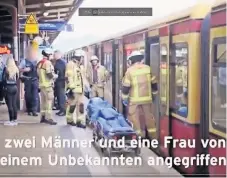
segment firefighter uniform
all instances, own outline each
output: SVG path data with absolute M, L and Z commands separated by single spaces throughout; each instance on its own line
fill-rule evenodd
M 66 69 L 65 75 L 66 79 L 67 95 L 68 99 L 66 111 L 67 124 L 74 126 L 79 126 L 77 127 L 85 128 L 86 126 L 86 122 L 84 110 L 83 97 L 83 79 L 80 67 L 80 61 L 81 55 L 78 51 L 73 58 L 73 60 L 68 62 Z M 76 123 L 74 123 L 73 116 L 75 110 L 76 108 Z
M 91 97 L 102 97 L 100 98 L 104 99 L 104 87 L 106 82 L 107 82 L 109 75 L 109 74 L 105 67 L 101 65 L 100 66 L 99 60 L 97 56 L 92 56 L 90 61 L 92 65 L 92 69 L 88 71 L 87 76 L 87 78 L 91 88 Z M 94 66 L 93 61 L 97 61 L 97 64 L 95 65 Z
M 51 51 L 47 50 L 44 50 L 42 53 L 44 57 L 38 64 L 37 67 L 37 71 L 39 78 L 39 84 L 41 99 L 41 123 L 47 123 L 52 125 L 56 125 L 56 121 L 55 123 L 52 119 L 52 102 L 54 97 L 53 90 L 53 86 L 54 80 L 57 76 L 54 73 L 54 68 L 50 60 L 49 59 L 50 55 L 52 55 Z
M 154 76 L 152 76 L 152 72 L 150 66 L 143 64 L 139 62 L 143 59 L 143 55 L 138 51 L 134 51 L 129 58 L 132 62 L 132 64 L 127 70 L 123 79 L 122 84 L 122 97 L 123 101 L 128 101 L 128 118 L 132 123 L 135 130 L 140 136 L 145 137 L 146 129 L 150 138 L 156 138 L 156 125 L 154 117 L 152 113 L 152 95 L 157 94 L 157 84 L 156 80 Z M 133 62 L 133 58 L 138 60 L 135 62 Z

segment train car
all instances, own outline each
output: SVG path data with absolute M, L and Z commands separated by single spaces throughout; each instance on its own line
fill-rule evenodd
M 201 23 L 210 10 L 210 5 L 198 5 L 173 16 L 174 18 L 169 18 L 164 21 L 164 25 L 161 24 L 160 27 L 152 29 L 148 34 L 149 38 L 147 43 L 150 55 L 150 64 L 153 70 L 153 74 L 158 77 L 159 85 L 159 92 L 158 101 L 155 105 L 154 111 L 160 111 L 155 113 L 155 117 L 159 119 L 157 124 L 159 137 L 159 152 L 165 156 L 180 157 L 195 157 L 196 155 L 201 153 L 201 146 L 200 142 L 201 138 L 200 133 L 200 105 L 201 81 L 200 66 L 201 46 L 200 42 L 201 34 Z M 175 146 L 170 144 L 167 149 L 164 145 L 164 138 L 167 136 L 171 136 L 175 139 L 194 140 L 196 144 L 196 146 L 192 148 L 182 148 L 178 145 Z M 185 173 L 192 174 L 200 173 L 201 169 L 195 165 L 186 168 L 180 165 L 178 169 Z
M 208 15 L 204 21 L 203 28 L 202 32 L 203 36 L 201 39 L 203 45 L 201 50 L 203 51 L 202 58 L 202 64 L 201 68 L 202 74 L 202 78 L 201 101 L 202 99 L 201 108 L 201 124 L 201 128 L 204 132 L 203 133 L 204 137 L 217 140 L 226 140 L 226 75 L 226 1 L 218 1 L 212 8 L 211 14 Z M 226 175 L 226 165 L 218 165 L 214 166 L 210 165 L 209 170 L 210 176 L 221 176 Z M 211 146 L 205 150 L 213 157 L 219 158 L 220 157 L 226 157 L 226 148 L 221 147 L 221 148 L 216 147 L 212 148 Z M 224 80 L 222 78 L 224 74 Z
M 124 74 L 127 68 L 127 58 L 133 50 L 144 50 L 145 56 L 145 63 L 151 66 L 152 72 L 158 79 L 159 89 L 159 93 L 154 103 L 152 108 L 157 124 L 157 130 L 159 143 L 159 147 L 156 151 L 162 156 L 181 157 L 195 157 L 199 154 L 210 154 L 212 158 L 226 157 L 226 147 L 220 148 L 202 147 L 201 143 L 201 139 L 213 139 L 221 141 L 226 139 L 226 80 L 226 49 L 226 4 L 225 0 L 218 0 L 212 5 L 207 2 L 199 4 L 164 18 L 152 20 L 149 24 L 134 30 L 116 35 L 97 43 L 102 44 L 103 52 L 103 64 L 107 66 L 109 59 L 106 54 L 112 53 L 112 63 L 113 77 L 111 83 L 115 83 L 112 87 L 112 98 L 113 104 L 120 112 L 124 112 L 120 97 L 121 82 Z M 226 167 L 224 164 L 215 166 L 211 165 L 198 166 L 195 164 L 187 168 L 181 165 L 175 167 L 181 172 L 186 175 L 197 175 L 226 176 Z M 178 145 L 174 146 L 172 141 L 167 148 L 164 145 L 164 138 L 169 135 L 174 139 L 195 140 L 195 147 L 189 148 L 190 147 L 182 148 Z
M 121 92 L 120 90 L 121 86 L 121 82 L 123 78 L 124 72 L 124 54 L 124 50 L 123 39 L 121 38 L 117 38 L 113 39 L 113 46 L 114 44 L 113 51 L 113 75 L 114 79 L 113 96 L 114 104 L 115 108 L 117 108 L 119 112 L 123 113 L 123 107 L 122 102 L 120 98 Z
M 88 47 L 82 47 L 81 49 L 83 52 L 83 64 L 85 68 L 86 71 L 88 64 L 89 66 L 89 62 L 88 55 L 89 57 L 88 51 Z
M 113 93 L 115 93 L 113 89 L 113 86 L 115 86 L 115 79 L 116 75 L 114 71 L 115 71 L 115 65 L 113 65 L 115 62 L 116 61 L 112 59 L 116 57 L 114 55 L 113 57 L 114 45 L 113 40 L 108 40 L 110 41 L 104 41 L 100 47 L 101 54 L 102 58 L 102 63 L 108 71 L 110 76 L 110 77 L 106 84 L 104 91 L 104 97 L 107 101 L 113 105 L 115 105 L 114 97 L 115 99 L 115 97 Z

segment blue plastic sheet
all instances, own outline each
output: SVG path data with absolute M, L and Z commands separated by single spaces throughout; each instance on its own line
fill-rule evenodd
M 87 107 L 87 112 L 89 117 L 92 118 L 94 114 L 97 115 L 97 111 L 98 113 L 100 109 L 107 108 L 112 108 L 112 105 L 108 103 L 108 102 L 101 99 L 101 98 L 96 97 L 91 99 L 90 100 Z
M 131 132 L 129 133 L 134 133 L 134 131 L 129 123 L 124 117 L 123 115 L 117 112 L 115 108 L 113 108 L 111 104 L 110 104 L 106 101 L 104 101 L 100 98 L 92 98 L 89 102 L 87 108 L 88 114 L 90 118 L 91 123 L 93 124 L 95 128 L 94 129 L 99 132 L 101 130 L 106 135 L 108 135 L 111 131 L 112 133 L 119 132 L 126 133 Z

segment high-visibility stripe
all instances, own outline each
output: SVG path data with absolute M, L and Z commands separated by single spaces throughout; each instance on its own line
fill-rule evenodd
M 143 70 L 143 69 L 135 71 L 135 73 L 133 70 L 132 75 L 132 80 L 133 84 L 132 84 L 134 87 L 134 93 L 130 97 L 130 101 L 133 102 L 142 102 L 151 101 L 152 99 L 151 91 L 150 78 L 150 68 L 146 68 L 146 69 Z M 147 82 L 149 83 L 147 90 L 150 91 L 148 95 L 148 96 L 143 97 L 139 96 L 139 91 L 140 93 L 139 88 L 141 86 L 137 85 L 139 84 L 138 81 L 138 76 L 143 76 L 147 78 Z
M 152 98 L 150 97 L 130 97 L 130 102 L 143 102 L 152 101 Z
M 131 73 L 132 76 L 136 76 L 146 74 L 150 74 L 151 72 L 150 73 L 150 68 L 141 68 L 143 69 L 139 69 L 135 70 L 132 72 Z
M 153 83 L 156 82 L 156 77 L 154 75 L 151 79 L 152 84 Z
M 71 88 L 76 93 L 82 93 L 83 88 L 82 83 L 82 73 L 81 76 L 78 76 L 77 72 L 79 71 L 81 74 L 81 71 L 76 69 L 78 68 L 74 66 L 76 65 L 75 64 L 71 64 L 73 65 L 73 68 L 71 69 L 69 69 L 65 72 L 67 73 L 68 81 L 67 87 Z
M 129 97 L 129 95 L 122 94 L 122 99 L 128 99 Z
M 51 80 L 47 80 L 46 74 L 44 69 L 40 69 L 40 76 L 41 74 L 40 79 L 40 86 L 43 87 L 48 87 L 52 86 L 52 84 Z
M 161 101 L 164 102 L 166 102 L 166 97 L 161 97 Z
M 123 86 L 131 87 L 130 86 L 130 80 L 128 78 L 124 78 L 123 82 Z
M 137 134 L 141 134 L 142 133 L 141 130 L 135 130 L 135 131 Z
M 148 94 L 149 93 L 148 97 L 151 98 L 152 98 L 151 92 L 152 90 L 150 83 L 151 82 L 150 79 L 150 75 L 151 74 L 147 75 L 148 87 L 148 92 L 149 90 Z
M 146 130 L 151 133 L 152 132 L 156 132 L 156 128 L 153 128 Z
M 45 113 L 45 110 L 42 110 L 39 112 L 44 113 Z

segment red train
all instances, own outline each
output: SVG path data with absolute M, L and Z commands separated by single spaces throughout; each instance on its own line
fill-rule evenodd
M 163 19 L 155 20 L 143 26 L 129 32 L 125 32 L 93 44 L 80 48 L 85 51 L 85 62 L 93 53 L 101 59 L 101 63 L 112 73 L 112 77 L 106 87 L 105 94 L 105 98 L 117 108 L 120 112 L 124 111 L 121 99 L 119 98 L 121 82 L 123 75 L 127 68 L 127 56 L 134 50 L 143 50 L 145 54 L 145 63 L 151 66 L 154 74 L 157 76 L 159 83 L 159 92 L 158 101 L 155 102 L 153 110 L 157 123 L 158 137 L 160 145 L 157 151 L 161 156 L 184 157 L 192 157 L 198 154 L 210 154 L 211 157 L 222 157 L 226 158 L 226 148 L 212 148 L 208 146 L 204 148 L 201 144 L 201 139 L 214 139 L 218 141 L 225 140 L 226 146 L 226 86 L 223 78 L 226 78 L 226 0 L 219 0 L 213 4 L 200 4 Z M 177 169 L 186 175 L 192 175 L 197 174 L 197 176 L 204 174 L 212 176 L 226 176 L 226 165 L 213 165 L 198 166 L 194 164 L 188 168 L 179 165 Z M 166 148 L 164 145 L 164 137 L 171 136 L 175 139 L 196 140 L 196 148 L 186 148 L 174 147 L 172 143 Z M 68 61 L 76 49 L 64 54 Z M 188 96 L 183 98 L 182 94 L 183 89 L 188 91 Z M 184 105 L 183 112 L 178 110 L 179 103 Z M 89 61 L 84 64 L 89 66 Z

